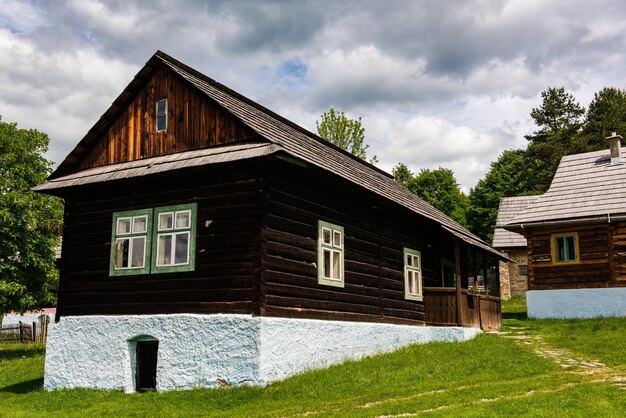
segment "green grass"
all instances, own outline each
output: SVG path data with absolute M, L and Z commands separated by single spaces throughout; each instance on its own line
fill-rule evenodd
M 552 361 L 534 354 L 531 347 L 500 336 L 481 335 L 471 341 L 460 343 L 435 343 L 408 347 L 395 352 L 306 373 L 263 388 L 239 388 L 216 390 L 198 390 L 162 393 L 127 394 L 117 391 L 69 390 L 47 392 L 42 389 L 43 363 L 43 346 L 0 345 L 0 417 L 130 416 L 183 417 L 206 416 L 279 417 L 303 414 L 318 416 L 374 416 L 404 414 L 425 414 L 439 416 L 622 416 L 626 410 L 626 392 L 609 383 L 594 383 L 592 377 L 566 371 Z M 526 319 L 524 300 L 513 300 L 503 306 L 505 327 L 523 327 L 529 334 L 541 335 L 546 342 L 571 350 L 582 356 L 599 358 L 621 370 L 624 365 L 624 319 L 576 321 L 535 321 Z

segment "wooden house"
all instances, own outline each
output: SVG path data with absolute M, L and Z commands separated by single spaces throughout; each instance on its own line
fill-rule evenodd
M 364 346 L 358 354 L 350 346 L 307 352 L 303 345 L 314 348 L 320 341 L 332 346 L 358 330 L 364 335 L 382 323 L 394 324 L 401 335 L 409 335 L 428 322 L 497 326 L 500 320 L 498 295 L 468 305 L 468 282 L 479 271 L 494 272 L 500 254 L 451 219 L 406 190 L 385 173 L 163 53 L 158 51 L 38 191 L 63 197 L 65 204 L 64 234 L 56 327 L 51 332 L 46 363 L 46 388 L 78 386 L 140 388 L 145 387 L 172 388 L 214 385 L 215 381 L 263 383 L 315 365 L 302 357 L 317 358 L 318 352 L 331 351 L 332 356 L 318 361 L 327 364 L 340 360 L 341 349 L 357 356 L 374 351 Z M 62 359 L 72 348 L 64 345 L 62 335 L 69 335 L 72 324 L 79 324 L 84 333 L 98 336 L 84 362 L 103 356 L 106 364 L 126 364 L 122 376 L 86 376 L 78 370 L 66 370 Z M 243 341 L 253 335 L 258 339 L 237 345 L 239 354 L 226 371 L 223 358 L 211 357 L 217 352 L 233 352 L 232 341 Z M 202 359 L 180 361 L 175 352 L 192 346 Z M 186 344 L 175 349 L 172 334 L 186 328 L 195 337 L 181 335 Z M 314 325 L 339 327 L 340 331 L 311 331 L 309 341 L 301 335 Z M 277 361 L 268 372 L 271 354 L 257 352 L 283 341 L 275 353 Z M 293 347 L 299 347 L 299 358 L 280 370 Z M 278 328 L 285 330 L 281 338 L 265 338 Z M 300 335 L 304 340 L 291 342 L 292 335 Z M 248 362 L 263 357 L 263 364 Z
M 536 196 L 503 197 L 500 201 L 492 243 L 492 247 L 498 250 L 507 256 L 509 260 L 501 261 L 499 265 L 500 279 L 500 295 L 502 299 L 507 300 L 514 296 L 524 296 L 528 287 L 527 282 L 528 255 L 526 238 L 522 235 L 505 229 L 501 227 L 517 216 L 523 210 L 537 198 Z
M 610 149 L 563 157 L 548 191 L 539 197 L 504 226 L 507 230 L 522 234 L 528 240 L 528 286 L 527 299 L 529 316 L 539 318 L 553 317 L 558 318 L 626 315 L 626 166 L 622 158 L 621 136 L 614 134 L 609 139 Z

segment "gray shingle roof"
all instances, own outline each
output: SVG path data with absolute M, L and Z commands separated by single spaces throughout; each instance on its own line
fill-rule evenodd
M 493 237 L 492 246 L 495 248 L 527 247 L 527 241 L 523 236 L 517 233 L 503 229 L 501 226 L 506 224 L 527 207 L 536 200 L 540 196 L 530 196 L 508 197 L 500 199 L 499 208 Z
M 621 215 L 626 215 L 626 163 L 610 166 L 610 157 L 608 148 L 604 150 L 566 156 L 562 158 L 550 187 L 548 191 L 507 223 L 507 229 L 519 227 L 524 224 L 528 225 L 549 222 L 567 222 Z M 626 148 L 622 148 L 622 154 L 626 156 Z
M 142 176 L 185 168 L 252 158 L 268 155 L 283 150 L 279 145 L 263 142 L 239 142 L 203 149 L 189 151 L 109 165 L 90 168 L 60 177 L 50 179 L 45 183 L 32 189 L 36 191 L 55 190 L 75 186 Z
M 57 180 L 74 169 L 98 137 L 98 132 L 106 127 L 109 119 L 116 117 L 135 90 L 141 86 L 142 80 L 148 77 L 161 65 L 165 65 L 185 79 L 206 95 L 254 130 L 263 138 L 271 143 L 279 146 L 286 152 L 313 165 L 334 173 L 361 187 L 399 204 L 418 214 L 435 221 L 454 235 L 475 246 L 495 254 L 500 257 L 504 257 L 479 238 L 447 216 L 409 191 L 397 182 L 387 173 L 363 161 L 260 105 L 163 53 L 158 51 L 116 100 L 109 109 L 51 176 L 49 180 Z

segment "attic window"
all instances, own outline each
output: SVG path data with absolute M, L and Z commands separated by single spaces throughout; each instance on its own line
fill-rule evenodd
M 161 99 L 156 102 L 156 131 L 159 132 L 167 130 L 167 99 Z

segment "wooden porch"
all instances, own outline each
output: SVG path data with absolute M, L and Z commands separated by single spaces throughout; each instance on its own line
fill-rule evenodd
M 489 331 L 498 330 L 501 326 L 501 306 L 499 297 L 482 294 L 473 293 L 465 289 L 461 289 L 460 294 L 460 311 L 457 317 L 457 288 L 431 287 L 424 287 L 425 320 L 428 325 L 445 326 L 458 325 L 468 327 L 479 327 L 485 331 Z

